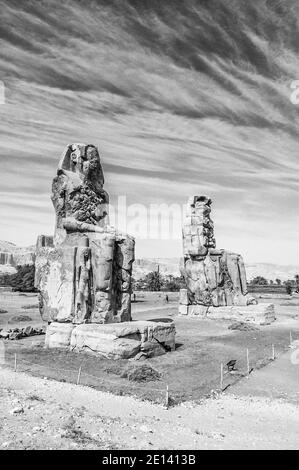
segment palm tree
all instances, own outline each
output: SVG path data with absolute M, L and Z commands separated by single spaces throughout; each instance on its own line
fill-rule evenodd
M 299 275 L 297 274 L 293 277 L 295 277 L 296 285 L 296 290 L 298 293 L 299 289 Z

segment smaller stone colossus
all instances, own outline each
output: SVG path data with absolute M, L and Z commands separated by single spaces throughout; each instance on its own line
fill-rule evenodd
M 188 199 L 186 218 L 183 227 L 183 245 L 184 257 L 181 270 L 186 282 L 187 290 L 182 290 L 181 294 L 180 311 L 186 315 L 189 305 L 215 306 L 213 307 L 239 305 L 245 306 L 254 300 L 247 294 L 247 283 L 244 263 L 241 255 L 222 250 L 216 249 L 216 243 L 214 235 L 214 226 L 210 216 L 212 200 L 204 196 L 194 196 Z

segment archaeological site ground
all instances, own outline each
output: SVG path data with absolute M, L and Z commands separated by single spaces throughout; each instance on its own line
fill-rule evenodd
M 15 353 L 17 354 L 18 370 L 39 376 L 67 382 L 76 383 L 78 376 L 78 371 L 82 366 L 80 383 L 120 395 L 130 395 L 151 400 L 164 405 L 166 385 L 168 385 L 171 400 L 175 403 L 190 400 L 197 401 L 220 389 L 220 368 L 222 362 L 225 366 L 223 388 L 240 381 L 246 382 L 247 370 L 246 350 L 249 349 L 250 369 L 255 371 L 270 364 L 272 360 L 272 345 L 275 344 L 275 357 L 279 357 L 289 350 L 291 330 L 294 340 L 299 339 L 298 313 L 299 297 L 291 299 L 287 296 L 283 295 L 271 299 L 280 318 L 270 326 L 260 326 L 249 323 L 248 329 L 230 329 L 236 322 L 229 320 L 218 320 L 177 317 L 178 293 L 168 293 L 170 300 L 166 306 L 164 293 L 139 292 L 131 312 L 137 320 L 159 320 L 166 321 L 175 319 L 177 332 L 175 352 L 140 362 L 124 359 L 116 361 L 108 358 L 58 349 L 44 349 L 44 336 L 32 336 L 15 341 L 8 341 L 6 351 L 7 366 L 14 368 Z M 2 305 L 9 312 L 0 316 L 0 328 L 4 329 L 30 325 L 41 326 L 36 294 L 21 295 L 7 291 L 2 291 Z M 139 381 L 129 380 L 126 371 L 147 363 L 162 375 Z M 275 391 L 266 387 L 258 392 L 269 397 L 280 395 L 279 388 Z M 236 358 L 236 371 L 227 374 L 226 363 Z M 28 313 L 31 319 L 21 323 L 13 320 L 14 316 L 23 314 Z M 294 390 L 292 400 L 296 399 L 298 391 Z M 268 303 L 269 297 L 258 301 Z M 27 304 L 30 308 L 24 310 Z

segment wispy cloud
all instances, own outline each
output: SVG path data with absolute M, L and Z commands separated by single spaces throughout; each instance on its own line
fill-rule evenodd
M 33 243 L 39 232 L 53 232 L 53 212 L 49 194 L 59 155 L 66 144 L 77 141 L 90 142 L 100 146 L 107 187 L 113 199 L 125 193 L 129 203 L 184 203 L 190 194 L 208 193 L 214 202 L 213 209 L 218 245 L 241 251 L 248 261 L 291 263 L 299 252 L 295 240 L 299 238 L 299 211 L 298 108 L 290 102 L 290 82 L 298 78 L 298 2 L 294 0 L 249 2 L 245 0 L 171 1 L 136 2 L 132 0 L 110 1 L 34 1 L 0 0 L 2 19 L 0 61 L 1 79 L 6 85 L 6 104 L 0 106 L 1 160 L 1 220 L 0 237 L 21 244 Z M 137 255 L 149 256 L 180 256 L 180 242 L 152 242 L 138 240 Z

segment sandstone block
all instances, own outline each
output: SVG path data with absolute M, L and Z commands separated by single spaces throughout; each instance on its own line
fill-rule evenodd
M 45 341 L 45 346 L 49 348 L 68 348 L 70 345 L 72 332 L 75 327 L 72 323 L 66 323 L 52 322 L 47 328 L 46 332 Z
M 140 351 L 140 340 L 131 339 L 126 337 L 119 337 L 113 334 L 103 331 L 103 325 L 94 324 L 92 325 L 80 325 L 75 328 L 72 333 L 70 345 L 72 349 L 79 351 L 93 352 L 108 358 L 117 359 L 125 359 L 133 357 Z
M 63 323 L 53 323 L 47 327 L 46 342 L 47 347 L 69 347 L 75 351 L 84 351 L 102 355 L 108 358 L 117 359 L 125 359 L 133 357 L 142 351 L 146 357 L 150 357 L 163 354 L 167 352 L 175 349 L 175 327 L 174 322 L 165 322 L 138 321 L 109 324 L 87 324 L 75 325 Z
M 228 319 L 229 320 L 247 321 L 261 325 L 271 324 L 275 319 L 275 315 L 274 304 L 268 303 L 262 303 L 257 305 L 237 306 L 237 305 L 222 307 L 215 308 L 215 307 L 210 308 L 208 312 L 208 318 Z
M 82 350 L 96 353 L 112 359 L 127 358 L 133 357 L 141 351 L 147 353 L 147 357 L 163 354 L 169 350 L 174 350 L 175 346 L 175 327 L 173 322 L 168 323 L 156 322 L 139 321 L 135 322 L 125 322 L 117 324 L 87 324 L 78 326 L 72 331 L 70 347 L 78 351 Z
M 186 305 L 181 305 L 180 303 L 179 308 L 179 315 L 188 315 L 188 306 Z
M 146 354 L 147 357 L 152 357 L 159 356 L 165 354 L 166 351 L 167 353 L 167 346 L 166 349 L 162 345 L 155 341 L 148 341 L 141 344 L 141 352 Z M 170 348 L 169 346 L 169 350 L 171 350 Z
M 179 304 L 182 305 L 188 305 L 189 303 L 188 297 L 188 293 L 187 289 L 180 289 L 179 298 Z
M 188 310 L 188 315 L 195 316 L 206 317 L 209 307 L 208 307 L 204 305 L 197 304 L 195 305 L 189 305 Z

